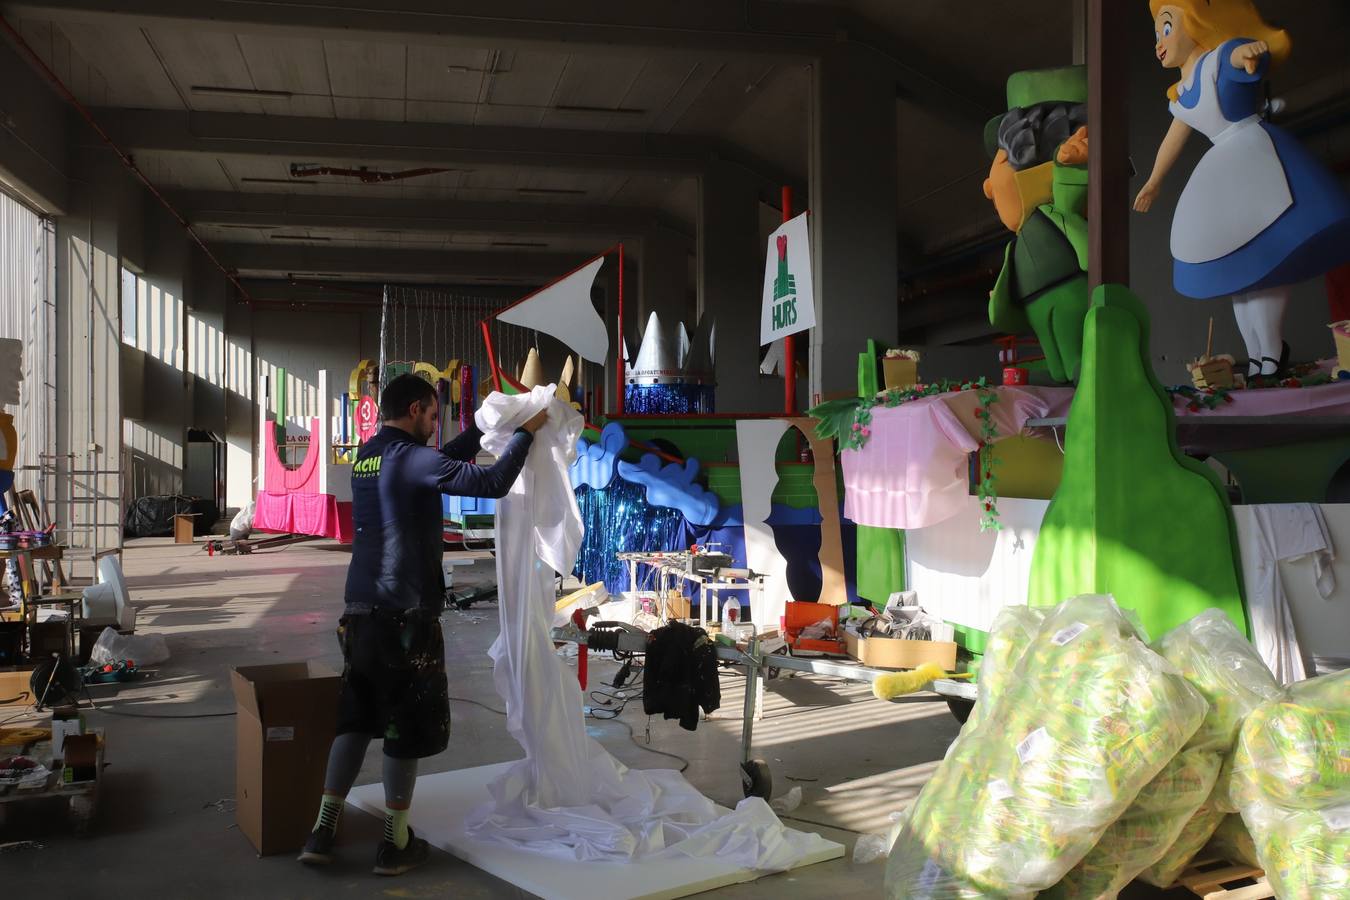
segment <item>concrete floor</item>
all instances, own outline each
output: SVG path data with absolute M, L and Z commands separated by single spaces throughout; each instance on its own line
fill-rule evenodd
M 125 556 L 126 576 L 139 612 L 138 630 L 165 635 L 173 657 L 149 680 L 132 686 L 96 688 L 90 723 L 106 729 L 108 766 L 97 820 L 90 839 L 73 838 L 61 805 L 31 803 L 13 807 L 0 828 L 0 843 L 35 839 L 43 848 L 17 850 L 0 857 L 0 883 L 62 898 L 95 892 L 102 897 L 404 897 L 510 898 L 531 896 L 437 850 L 430 864 L 400 879 L 384 880 L 369 874 L 380 823 L 350 809 L 343 819 L 339 862 L 325 871 L 304 869 L 290 855 L 260 859 L 234 825 L 234 724 L 233 707 L 227 672 L 233 666 L 314 658 L 340 669 L 334 631 L 349 554 L 333 544 L 315 543 L 241 557 L 208 558 L 202 549 L 153 540 L 133 542 Z M 894 705 L 875 702 L 866 687 L 815 677 L 775 680 L 766 695 L 766 717 L 755 729 L 755 753 L 770 762 L 778 794 L 801 786 L 804 802 L 787 817 L 789 825 L 818 832 L 851 848 L 858 834 L 885 831 L 889 815 L 912 801 L 959 729 L 944 704 L 924 695 Z M 689 759 L 688 779 L 710 797 L 730 807 L 741 797 L 738 765 L 743 678 L 723 677 L 723 709 L 691 734 L 661 719 L 651 720 L 651 746 Z M 846 858 L 712 892 L 729 900 L 881 896 L 885 864 L 856 865 Z M 487 648 L 497 632 L 497 606 L 490 604 L 444 616 L 451 694 L 501 708 L 491 683 Z M 471 703 L 453 702 L 450 749 L 422 764 L 426 773 L 517 759 L 520 754 L 500 715 Z M 624 763 L 637 769 L 678 765 L 635 744 L 622 721 L 642 740 L 648 720 L 635 705 L 617 721 L 595 722 L 591 733 Z M 493 580 L 491 561 L 457 570 L 461 586 Z M 379 781 L 380 755 L 372 751 L 358 783 Z M 614 663 L 593 662 L 592 683 L 614 670 Z

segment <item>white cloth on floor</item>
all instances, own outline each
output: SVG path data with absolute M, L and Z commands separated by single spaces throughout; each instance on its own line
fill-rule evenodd
M 832 847 L 818 835 L 786 829 L 762 799 L 742 800 L 734 813 L 719 809 L 674 770 L 629 770 L 587 735 L 581 691 L 576 678 L 554 653 L 550 631 L 554 605 L 553 572 L 570 573 L 582 538 L 581 520 L 568 475 L 583 422 L 575 410 L 555 399 L 552 385 L 514 396 L 492 393 L 475 414 L 486 451 L 500 454 L 516 428 L 540 410 L 549 409 L 549 423 L 538 431 L 521 476 L 496 507 L 497 574 L 501 632 L 491 648 L 496 688 L 507 704 L 507 728 L 527 753 L 489 786 L 492 802 L 472 813 L 465 827 L 474 838 L 568 859 L 621 862 L 648 856 L 716 857 L 747 869 L 786 870 L 809 854 Z
M 1303 680 L 1307 675 L 1279 568 L 1279 562 L 1309 556 L 1313 558 L 1314 577 L 1320 595 L 1325 599 L 1334 592 L 1336 584 L 1332 563 L 1335 551 L 1323 513 L 1317 504 L 1265 504 L 1234 508 L 1239 531 L 1244 579 L 1254 642 L 1261 656 L 1281 683 L 1287 684 Z

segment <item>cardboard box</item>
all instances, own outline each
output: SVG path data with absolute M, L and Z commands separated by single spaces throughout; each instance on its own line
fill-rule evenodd
M 335 734 L 340 676 L 309 661 L 235 668 L 230 675 L 237 706 L 236 741 L 236 821 L 240 829 L 261 855 L 298 851 L 311 831 L 321 797 L 328 753 Z
M 31 667 L 12 671 L 0 671 L 0 708 L 11 708 L 31 707 L 35 701 L 32 697 L 30 684 L 32 673 Z M 11 715 L 14 709 L 10 709 Z
M 916 384 L 918 379 L 917 367 L 918 361 L 904 357 L 884 357 L 882 361 L 884 385 L 886 390 L 901 390 L 912 387 Z
M 666 607 L 666 619 L 671 620 L 681 620 L 691 618 L 691 606 L 689 598 L 684 596 L 680 591 L 671 590 L 667 592 Z
M 895 669 L 913 669 L 926 662 L 934 662 L 949 672 L 955 671 L 956 663 L 957 645 L 953 642 L 896 639 L 884 637 L 872 637 L 862 638 L 853 631 L 845 631 L 844 635 L 848 653 L 864 665 L 876 668 Z

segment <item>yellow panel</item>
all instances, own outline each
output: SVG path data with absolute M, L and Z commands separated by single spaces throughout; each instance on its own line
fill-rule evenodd
M 998 461 L 995 471 L 997 493 L 1000 498 L 1051 499 L 1060 484 L 1063 467 L 1063 455 L 1054 440 L 1017 435 L 997 442 L 994 446 L 994 454 Z

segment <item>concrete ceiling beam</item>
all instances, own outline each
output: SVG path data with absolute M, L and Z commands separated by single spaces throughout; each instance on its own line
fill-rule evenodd
M 290 273 L 311 276 L 366 276 L 376 279 L 416 278 L 431 279 L 444 283 L 482 278 L 508 278 L 542 282 L 565 274 L 585 260 L 586 254 L 534 253 L 509 251 L 427 250 L 349 246 L 335 246 L 248 244 L 213 244 L 212 251 L 226 267 L 252 277 L 262 273 L 272 273 L 284 277 Z
M 272 228 L 301 228 L 419 232 L 459 232 L 481 234 L 589 235 L 618 239 L 640 237 L 661 229 L 688 238 L 679 225 L 660 211 L 646 208 L 560 204 L 429 200 L 198 191 L 174 191 L 167 194 L 170 201 L 192 224 Z
M 682 176 L 700 175 L 714 159 L 735 165 L 773 190 L 797 180 L 725 141 L 701 136 L 405 122 L 393 122 L 226 113 L 97 108 L 91 112 L 120 146 L 132 153 L 184 153 L 226 158 L 275 158 L 295 163 L 356 162 L 449 168 L 518 167 L 544 170 Z

